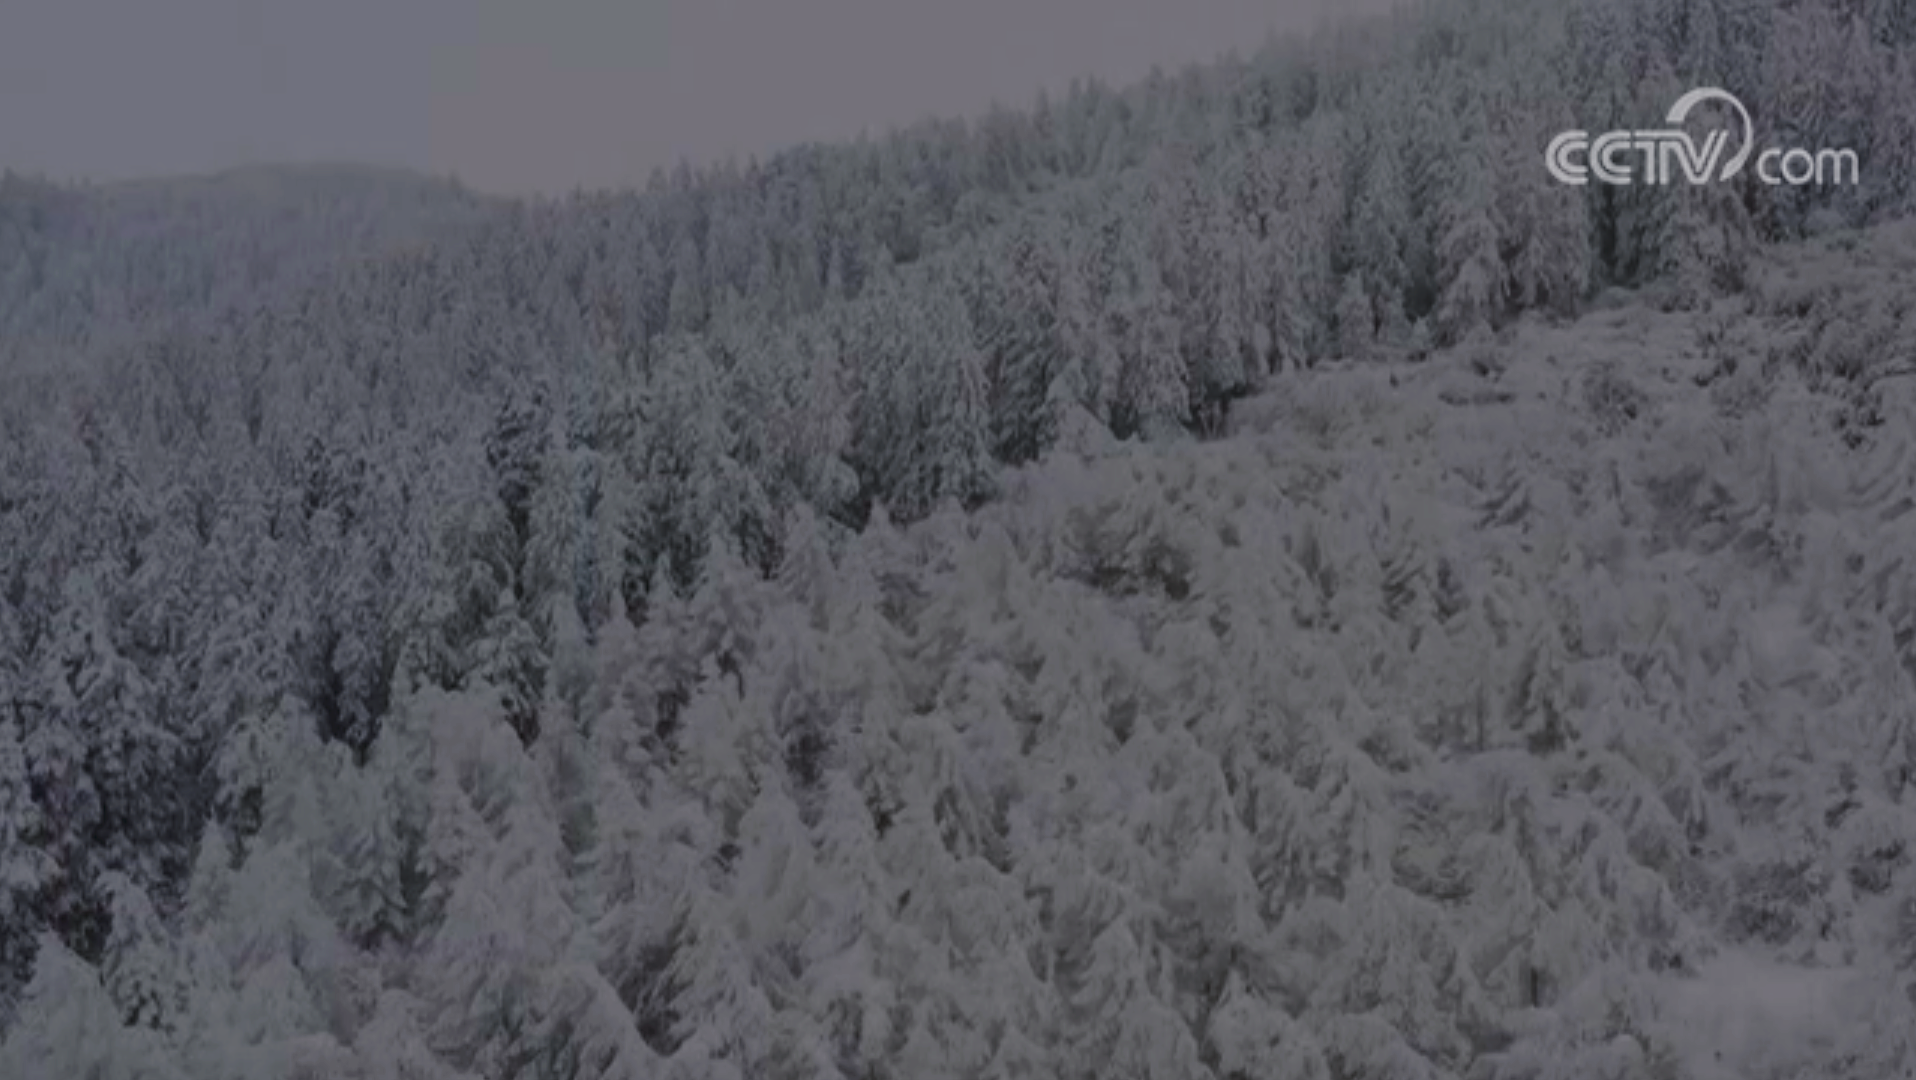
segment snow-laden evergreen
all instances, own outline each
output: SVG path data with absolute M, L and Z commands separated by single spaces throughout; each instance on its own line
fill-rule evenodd
M 515 203 L 416 178 L 340 169 L 247 170 L 202 180 L 74 188 L 0 177 L 0 1072 L 7 1077 L 906 1078 L 1903 1078 L 1916 1060 L 1916 380 L 1916 51 L 1908 5 L 1734 0 L 1439 1 L 1118 90 L 1087 83 L 1031 107 L 655 178 L 644 190 Z M 1540 148 L 1556 130 L 1643 127 L 1692 84 L 1731 87 L 1773 143 L 1857 148 L 1865 182 L 1853 188 L 1563 187 L 1545 181 Z

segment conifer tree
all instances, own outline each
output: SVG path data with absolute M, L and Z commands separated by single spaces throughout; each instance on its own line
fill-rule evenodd
M 143 890 L 124 875 L 108 872 L 101 885 L 111 899 L 111 928 L 102 957 L 102 972 L 105 988 L 128 1026 L 168 1033 L 177 1026 L 186 1003 L 185 986 L 178 965 L 171 937 Z
M 11 1016 L 15 993 L 25 982 L 31 954 L 34 898 L 57 876 L 59 866 L 39 845 L 44 827 L 39 806 L 31 799 L 25 755 L 17 737 L 17 724 L 10 718 L 0 719 L 0 853 L 0 910 L 0 976 L 0 1022 Z
M 98 974 L 50 934 L 43 934 L 37 944 L 34 976 L 26 986 L 17 1018 L 0 1048 L 0 1061 L 9 1076 L 99 1077 L 106 1080 L 173 1080 L 181 1075 L 156 1033 L 122 1027 L 116 1006 L 101 985 Z
M 1483 103 L 1473 96 L 1468 101 L 1460 127 L 1460 142 L 1447 186 L 1446 212 L 1438 246 L 1438 293 L 1433 318 L 1439 342 L 1457 343 L 1477 327 L 1494 326 L 1502 317 L 1510 286 L 1500 251 L 1503 227 L 1493 197 L 1491 156 L 1494 146 Z

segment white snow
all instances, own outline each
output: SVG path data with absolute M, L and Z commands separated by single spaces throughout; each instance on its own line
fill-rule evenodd
M 1813 968 L 1788 964 L 1748 950 L 1727 949 L 1702 965 L 1696 975 L 1665 979 L 1659 987 L 1662 1016 L 1671 1043 L 1680 1048 L 1686 1072 L 1700 1080 L 1754 1080 L 1802 1065 L 1820 1048 L 1827 1048 L 1851 1022 L 1862 1016 L 1858 996 L 1867 992 L 1857 971 L 1846 967 Z

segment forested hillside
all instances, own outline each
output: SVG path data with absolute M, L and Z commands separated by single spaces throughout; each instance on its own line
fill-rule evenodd
M 1909 1077 L 1916 1029 L 1916 512 L 1916 4 L 1741 0 L 1444 0 L 1118 91 L 1084 83 L 1060 100 L 545 202 L 496 201 L 445 182 L 351 170 L 249 170 L 209 179 L 94 188 L 0 180 L 0 1074 L 27 1077 L 1288 1078 L 1299 1080 Z M 1861 185 L 1571 188 L 1548 181 L 1541 148 L 1557 130 L 1642 127 L 1696 84 L 1731 87 L 1772 145 L 1856 148 Z M 1696 1018 L 1697 989 L 1726 964 L 1830 973 L 1828 1012 L 1729 1035 Z

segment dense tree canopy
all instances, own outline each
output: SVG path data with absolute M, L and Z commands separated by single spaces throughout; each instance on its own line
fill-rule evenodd
M 1911 209 L 1916 209 L 1916 17 L 1907 3 L 1735 0 L 1442 0 L 1118 90 L 1085 81 L 1032 107 L 655 177 L 644 190 L 508 203 L 441 181 L 341 169 L 251 169 L 208 179 L 78 188 L 0 177 L 0 1072 L 10 1076 L 721 1077 L 1450 1077 L 1650 1075 L 1675 1044 L 1650 987 L 1722 947 L 1855 956 L 1878 988 L 1907 986 L 1916 957 L 1913 533 Z M 1556 130 L 1642 126 L 1696 83 L 1731 87 L 1773 144 L 1856 148 L 1860 186 L 1565 187 L 1547 182 L 1541 147 Z M 1891 1077 L 1909 1015 L 1870 1012 L 1827 1058 L 1833 1076 Z

